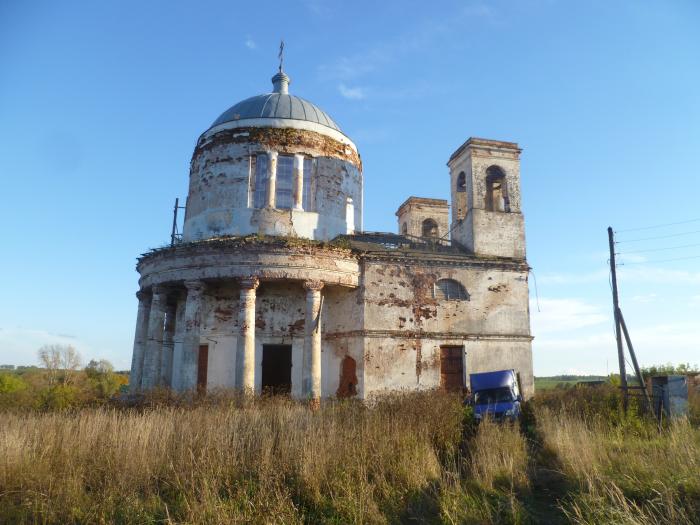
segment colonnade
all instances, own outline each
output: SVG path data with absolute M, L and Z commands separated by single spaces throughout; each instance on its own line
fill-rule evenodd
M 186 293 L 182 330 L 182 349 L 179 366 L 174 367 L 174 341 L 176 318 L 176 300 L 172 296 L 175 290 L 159 285 L 154 285 L 149 293 L 140 290 L 136 295 L 139 301 L 131 371 L 130 388 L 132 392 L 163 386 L 168 386 L 180 391 L 197 389 L 198 357 L 201 335 L 202 306 L 206 288 L 205 282 L 197 280 L 184 282 Z M 310 399 L 313 406 L 319 406 L 321 395 L 321 315 L 323 282 L 314 280 L 302 282 L 306 293 L 306 307 L 302 364 L 302 397 Z M 239 329 L 236 351 L 236 369 L 234 385 L 249 395 L 255 392 L 255 319 L 256 291 L 259 285 L 259 279 L 253 276 L 240 280 Z M 179 370 L 179 377 L 174 377 L 173 369 Z

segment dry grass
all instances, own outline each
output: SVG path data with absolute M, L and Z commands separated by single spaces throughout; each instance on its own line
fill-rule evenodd
M 459 441 L 460 410 L 454 399 L 441 395 L 430 400 L 430 407 L 421 396 L 408 396 L 382 402 L 370 411 L 355 403 L 329 403 L 317 414 L 293 402 L 269 402 L 243 409 L 234 406 L 164 407 L 143 411 L 85 409 L 76 413 L 6 414 L 0 432 L 0 522 L 36 520 L 51 523 L 137 522 L 151 519 L 193 523 L 228 523 L 246 521 L 285 523 L 331 519 L 346 523 L 382 522 L 382 516 L 401 513 L 391 506 L 429 487 L 441 474 L 440 456 L 453 456 Z
M 700 431 L 684 421 L 661 432 L 642 422 L 615 423 L 565 410 L 535 407 L 535 425 L 524 433 L 516 426 L 483 422 L 475 432 L 465 419 L 459 398 L 438 393 L 391 396 L 369 409 L 355 402 L 328 402 L 315 414 L 302 405 L 286 400 L 263 400 L 244 408 L 225 396 L 196 405 L 165 398 L 146 407 L 81 409 L 74 412 L 44 412 L 4 413 L 0 427 L 0 523 L 508 523 L 669 523 L 699 522 Z M 542 473 L 557 470 L 559 477 L 546 488 L 560 500 L 542 492 Z
M 700 432 L 686 420 L 680 420 L 660 432 L 651 423 L 612 427 L 599 419 L 590 420 L 573 417 L 568 413 L 544 411 L 539 416 L 539 426 L 546 446 L 558 459 L 564 474 L 579 492 L 562 504 L 570 519 L 577 523 L 692 523 L 700 518 Z

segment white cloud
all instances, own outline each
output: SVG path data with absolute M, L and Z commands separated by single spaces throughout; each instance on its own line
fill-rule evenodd
M 605 313 L 597 306 L 578 299 L 561 299 L 539 298 L 540 311 L 537 311 L 536 302 L 531 302 L 531 322 L 533 335 L 537 336 L 541 334 L 566 331 L 571 331 L 600 324 L 609 320 L 609 315 Z
M 689 284 L 696 285 L 700 284 L 700 272 L 694 271 L 668 269 L 646 264 L 637 266 L 631 263 L 629 266 L 621 265 L 617 268 L 618 280 L 628 282 L 637 282 L 647 284 Z M 547 273 L 535 276 L 539 284 L 554 284 L 558 285 L 581 284 L 609 281 L 609 271 L 606 267 L 599 270 L 577 273 Z
M 251 37 L 247 37 L 244 43 L 245 46 L 249 49 L 253 50 L 257 48 L 257 44 Z
M 364 89 L 359 87 L 355 87 L 351 88 L 346 86 L 345 84 L 341 83 L 338 87 L 339 92 L 344 98 L 352 100 L 360 100 L 366 98 L 366 93 Z
M 131 349 L 127 352 L 117 352 L 95 347 L 81 338 L 76 336 L 61 334 L 56 334 L 42 329 L 18 327 L 1 327 L 0 332 L 0 364 L 31 365 L 38 365 L 37 353 L 38 349 L 45 345 L 56 344 L 73 346 L 81 355 L 84 365 L 90 360 L 104 358 L 110 360 L 117 369 L 126 369 L 130 368 Z
M 617 270 L 619 278 L 631 281 L 636 281 L 646 283 L 677 284 L 689 284 L 696 285 L 700 284 L 700 272 L 696 272 L 683 270 L 674 270 L 652 266 L 628 267 L 624 266 Z
M 461 9 L 432 19 L 424 17 L 417 26 L 404 25 L 401 33 L 351 54 L 342 56 L 331 62 L 320 66 L 318 70 L 320 78 L 329 81 L 342 81 L 349 82 L 374 72 L 381 70 L 403 56 L 409 55 L 434 45 L 454 45 L 454 32 L 461 29 L 474 17 L 485 17 L 494 18 L 495 11 L 483 2 L 474 2 Z M 306 7 L 318 15 L 319 0 L 306 0 Z
M 647 304 L 655 301 L 658 297 L 656 293 L 645 294 L 635 295 L 630 298 L 630 301 L 634 302 Z
M 575 273 L 547 273 L 540 275 L 536 275 L 536 279 L 539 284 L 554 284 L 558 285 L 579 284 L 585 284 L 597 282 L 603 282 L 607 281 L 610 272 L 606 269 L 602 269 L 591 272 Z
M 7 364 L 30 365 L 38 364 L 37 353 L 38 349 L 44 345 L 52 344 L 71 345 L 80 351 L 81 347 L 85 347 L 78 338 L 68 335 L 54 334 L 47 331 L 36 329 L 29 329 L 19 327 L 15 328 L 0 328 L 0 363 Z
M 387 53 L 379 49 L 374 49 L 363 55 L 357 55 L 350 57 L 342 57 L 330 64 L 321 65 L 319 68 L 319 73 L 322 78 L 330 80 L 352 80 L 372 72 L 381 64 L 387 61 L 389 57 Z

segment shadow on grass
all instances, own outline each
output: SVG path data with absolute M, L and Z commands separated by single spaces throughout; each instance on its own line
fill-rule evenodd
M 527 473 L 530 481 L 531 493 L 523 502 L 533 523 L 561 524 L 570 523 L 562 509 L 562 504 L 564 500 L 571 497 L 571 493 L 576 490 L 563 473 L 563 466 L 556 452 L 545 445 L 543 436 L 537 425 L 536 417 L 531 404 L 524 404 L 520 425 L 521 432 L 526 439 L 529 459 Z

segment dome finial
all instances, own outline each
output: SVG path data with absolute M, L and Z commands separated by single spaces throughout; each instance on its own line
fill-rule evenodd
M 278 73 L 272 78 L 273 88 L 273 93 L 288 94 L 288 86 L 290 82 L 290 78 L 283 72 L 283 60 L 284 42 L 285 41 L 281 40 L 279 53 L 278 56 L 280 61 Z
M 280 43 L 280 47 L 278 57 L 280 61 L 279 70 L 280 73 L 284 72 L 283 71 L 283 61 L 284 43 L 283 38 Z

